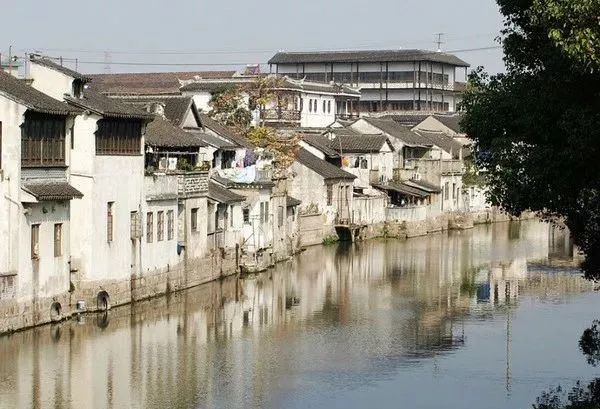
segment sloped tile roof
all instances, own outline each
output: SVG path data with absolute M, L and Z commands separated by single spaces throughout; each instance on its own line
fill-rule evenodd
M 402 182 L 406 185 L 414 187 L 422 190 L 429 193 L 437 193 L 441 192 L 441 188 L 425 181 L 419 180 L 410 180 Z
M 193 101 L 191 97 L 176 97 L 172 98 L 166 98 L 163 100 L 165 107 L 164 114 L 174 125 L 178 126 L 182 126 L 184 120 L 192 105 Z
M 130 73 L 108 74 L 99 74 L 89 75 L 92 79 L 91 85 L 96 90 L 105 94 L 136 95 L 143 95 L 151 94 L 156 95 L 169 94 L 180 95 L 181 81 L 190 80 L 197 78 L 209 78 L 213 79 L 224 78 L 231 78 L 235 73 L 235 71 L 194 71 L 192 72 L 173 72 L 151 73 Z
M 237 133 L 236 131 L 229 127 L 221 124 L 217 121 L 211 118 L 205 113 L 199 113 L 200 120 L 203 127 L 208 129 L 219 135 L 219 136 L 232 142 L 242 147 L 249 148 L 253 148 L 253 145 L 245 138 Z
M 227 204 L 239 202 L 243 202 L 246 198 L 233 192 L 222 186 L 212 181 L 209 181 L 208 192 L 208 197 L 211 199 L 220 203 Z
M 352 180 L 356 179 L 356 176 L 343 170 L 336 166 L 326 161 L 321 159 L 307 151 L 306 149 L 300 148 L 297 153 L 296 161 L 317 173 L 326 180 L 343 179 L 348 180 Z
M 459 113 L 455 115 L 434 115 L 435 120 L 436 119 L 448 128 L 457 133 L 464 133 L 461 128 L 460 123 L 462 117 Z
M 440 132 L 431 132 L 419 130 L 415 130 L 414 132 L 424 138 L 424 140 L 427 140 L 429 144 L 436 146 L 440 148 L 446 152 L 452 153 L 456 158 L 463 149 L 463 145 L 449 136 Z
M 51 59 L 44 57 L 32 55 L 30 59 L 33 63 L 49 68 L 78 80 L 85 82 L 91 81 L 91 77 L 87 75 L 82 74 L 74 70 L 70 69 Z
M 407 184 L 403 182 L 394 182 L 394 181 L 384 185 L 377 184 L 372 186 L 378 189 L 388 191 L 394 191 L 403 194 L 420 198 L 424 198 L 430 196 L 430 192 L 424 190 Z
M 143 110 L 138 107 L 126 104 L 116 99 L 107 97 L 101 94 L 85 88 L 82 98 L 66 97 L 68 103 L 77 107 L 87 109 L 106 117 L 137 119 L 153 119 L 154 115 Z
M 337 62 L 341 63 L 372 62 L 401 62 L 426 61 L 443 63 L 463 67 L 471 66 L 469 64 L 454 55 L 440 52 L 415 49 L 402 49 L 400 50 L 378 50 L 356 51 L 330 51 L 308 52 L 279 52 L 269 60 L 268 64 L 286 64 L 309 63 L 326 63 Z
M 193 135 L 198 138 L 207 145 L 219 149 L 234 149 L 239 148 L 239 145 L 233 143 L 210 134 L 203 131 L 199 129 L 198 130 L 187 128 L 185 130 Z
M 11 75 L 0 70 L 0 93 L 4 94 L 9 98 L 25 106 L 31 110 L 37 112 L 48 114 L 62 115 L 77 114 L 82 112 L 81 110 L 68 105 L 68 104 L 57 100 L 35 89 L 23 81 L 18 79 Z
M 368 123 L 392 137 L 397 139 L 410 146 L 430 146 L 430 142 L 416 133 L 412 131 L 410 127 L 401 124 L 391 119 L 378 119 L 365 117 L 364 120 Z
M 388 142 L 387 136 L 380 134 L 366 134 L 360 133 L 353 129 L 349 128 L 332 128 L 329 132 L 335 136 L 332 140 L 329 141 L 329 147 L 339 153 L 371 153 L 380 152 L 384 144 Z M 393 148 L 390 143 L 390 147 L 393 151 Z
M 286 196 L 286 207 L 291 207 L 298 206 L 303 202 L 300 200 L 290 196 Z
M 331 141 L 323 135 L 317 134 L 302 134 L 302 140 L 311 146 L 317 149 L 327 156 L 331 158 L 338 158 L 339 156 L 338 152 L 330 147 Z
M 207 144 L 197 137 L 174 125 L 169 121 L 160 117 L 156 117 L 153 121 L 148 124 L 146 128 L 145 140 L 147 145 L 157 147 L 184 147 L 195 148 L 207 146 Z
M 23 189 L 35 197 L 38 201 L 59 200 L 70 200 L 74 198 L 79 198 L 83 197 L 83 194 L 65 181 L 51 181 L 43 183 L 35 183 L 23 185 Z

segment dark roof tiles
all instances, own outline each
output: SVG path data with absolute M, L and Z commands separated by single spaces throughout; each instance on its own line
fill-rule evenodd
M 286 64 L 309 63 L 322 63 L 337 62 L 341 63 L 372 62 L 401 62 L 424 61 L 438 62 L 461 67 L 467 67 L 470 65 L 454 55 L 441 52 L 413 49 L 402 49 L 400 50 L 378 50 L 356 51 L 330 51 L 308 52 L 279 52 L 269 60 L 268 64 Z
M 323 160 L 312 154 L 305 149 L 302 148 L 298 150 L 296 158 L 297 162 L 305 166 L 323 177 L 324 180 L 333 180 L 337 179 L 346 180 L 352 180 L 356 179 L 356 176 L 343 170 L 336 166 L 324 160 Z
M 204 147 L 208 145 L 197 137 L 172 124 L 172 123 L 165 119 L 157 117 L 147 125 L 145 137 L 146 145 L 158 147 L 162 147 L 181 148 L 186 147 L 193 148 Z
M 70 200 L 74 198 L 79 198 L 83 197 L 83 194 L 65 181 L 49 181 L 51 182 L 24 184 L 23 189 L 35 197 L 38 201 L 61 200 Z
M 81 98 L 70 97 L 66 97 L 67 101 L 72 105 L 92 111 L 106 117 L 137 119 L 152 119 L 154 115 L 143 110 L 138 107 L 126 104 L 117 99 L 109 98 L 99 93 L 86 89 Z
M 81 110 L 68 105 L 68 104 L 57 100 L 37 90 L 23 81 L 18 79 L 11 75 L 0 70 L 0 93 L 6 94 L 7 97 L 25 106 L 33 111 L 47 114 L 62 115 L 76 114 L 81 113 Z
M 227 204 L 239 202 L 243 202 L 246 198 L 233 192 L 222 186 L 210 180 L 208 188 L 208 198 L 220 203 Z
M 240 135 L 234 130 L 227 126 L 223 125 L 206 114 L 202 113 L 198 113 L 203 127 L 208 129 L 215 133 L 221 137 L 231 141 L 236 144 L 246 148 L 252 148 L 253 146 L 247 139 Z

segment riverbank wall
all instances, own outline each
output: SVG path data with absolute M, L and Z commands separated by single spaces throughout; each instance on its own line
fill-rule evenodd
M 70 291 L 50 298 L 35 298 L 31 301 L 9 300 L 0 300 L 0 334 L 8 333 L 48 323 L 61 321 L 83 313 L 101 311 L 115 307 L 187 289 L 243 272 L 257 272 L 265 270 L 280 262 L 290 259 L 297 251 L 287 254 L 265 251 L 252 260 L 233 249 L 215 249 L 205 258 L 190 260 L 184 260 L 177 265 L 154 271 L 148 271 L 125 280 L 84 281 L 78 278 L 76 272 L 72 276 Z M 454 229 L 468 229 L 478 224 L 502 222 L 518 219 L 534 219 L 534 214 L 525 214 L 520 218 L 512 217 L 497 209 L 488 209 L 477 212 L 441 214 L 416 221 L 381 222 L 362 227 L 357 237 L 360 240 L 383 238 L 406 239 Z

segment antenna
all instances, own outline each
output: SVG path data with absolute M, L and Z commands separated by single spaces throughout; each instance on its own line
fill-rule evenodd
M 434 34 L 437 38 L 437 40 L 433 42 L 437 45 L 437 52 L 441 52 L 442 50 L 441 48 L 442 44 L 446 44 L 444 43 L 446 42 L 442 41 L 442 37 L 447 33 L 440 32 L 438 33 L 434 33 Z
M 110 74 L 111 72 L 111 68 L 112 56 L 110 52 L 106 51 L 104 53 L 104 64 L 105 62 L 104 70 L 105 74 Z

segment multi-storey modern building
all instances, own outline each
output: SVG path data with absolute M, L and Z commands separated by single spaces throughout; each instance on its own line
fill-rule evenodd
M 360 107 L 362 112 L 417 111 L 456 111 L 466 80 L 466 72 L 469 64 L 454 55 L 441 52 L 418 50 L 378 50 L 374 51 L 297 52 L 279 52 L 269 60 L 271 72 L 297 79 L 304 78 L 311 81 L 332 82 L 359 88 L 361 92 Z

